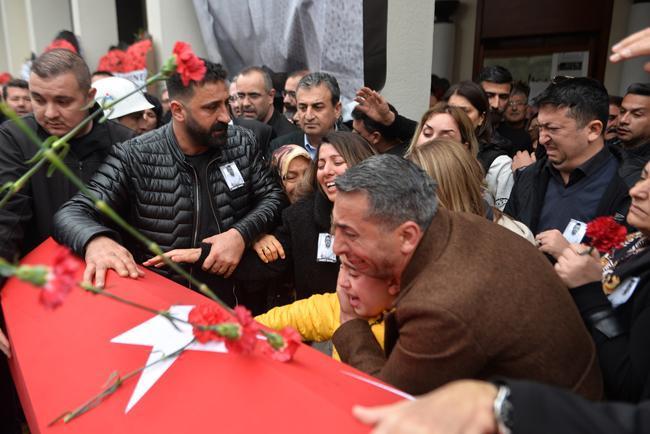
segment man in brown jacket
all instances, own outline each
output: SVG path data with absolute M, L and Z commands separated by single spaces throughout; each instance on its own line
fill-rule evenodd
M 399 288 L 393 311 L 386 319 L 385 354 L 374 338 L 367 321 L 357 318 L 346 306 L 347 302 L 358 303 L 356 299 L 342 300 L 341 325 L 332 339 L 343 361 L 410 393 L 422 394 L 455 379 L 502 376 L 534 380 L 567 388 L 594 400 L 602 396 L 602 384 L 594 346 L 568 292 L 545 257 L 524 239 L 480 217 L 438 209 L 434 182 L 412 163 L 392 155 L 371 156 L 335 180 L 338 191 L 333 212 L 334 250 L 344 263 L 363 274 L 393 280 Z

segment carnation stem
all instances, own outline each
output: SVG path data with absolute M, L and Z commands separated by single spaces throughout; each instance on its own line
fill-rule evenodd
M 106 398 L 115 392 L 123 383 L 144 370 L 162 361 L 176 356 L 180 354 L 192 344 L 196 341 L 194 339 L 177 350 L 169 354 L 165 355 L 159 359 L 149 364 L 145 365 L 130 372 L 123 376 L 117 376 L 114 381 L 114 383 L 108 386 L 98 394 L 87 401 L 75 410 L 66 412 L 59 416 L 48 424 L 49 427 L 60 421 L 67 423 L 77 417 L 98 406 Z

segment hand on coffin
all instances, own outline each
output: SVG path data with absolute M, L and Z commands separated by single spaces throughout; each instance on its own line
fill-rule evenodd
M 163 256 L 176 263 L 186 263 L 191 264 L 196 262 L 199 258 L 201 254 L 201 248 L 188 248 L 186 249 L 174 249 L 164 253 L 163 255 L 156 256 L 144 262 L 143 265 L 149 267 L 162 268 L 165 264 Z
M 104 288 L 106 273 L 109 269 L 115 270 L 120 276 L 125 277 L 137 278 L 145 274 L 137 265 L 133 257 L 129 251 L 111 238 L 104 236 L 99 236 L 94 238 L 87 244 L 85 255 L 86 267 L 83 278 L 84 283 L 93 283 L 93 278 L 95 287 Z

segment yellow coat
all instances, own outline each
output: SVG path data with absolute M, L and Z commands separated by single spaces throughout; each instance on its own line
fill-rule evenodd
M 270 328 L 279 330 L 286 326 L 291 326 L 299 332 L 304 340 L 320 342 L 330 340 L 340 324 L 340 306 L 338 297 L 336 293 L 314 294 L 306 299 L 299 300 L 287 305 L 273 308 L 266 313 L 255 318 L 258 322 Z M 379 321 L 374 318 L 371 322 L 371 329 L 375 338 L 381 347 L 384 348 L 384 324 L 380 317 Z M 332 355 L 335 360 L 340 360 L 335 347 Z

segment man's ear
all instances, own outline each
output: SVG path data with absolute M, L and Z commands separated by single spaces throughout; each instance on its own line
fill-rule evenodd
M 336 119 L 338 119 L 341 117 L 342 109 L 342 105 L 340 101 L 334 106 L 335 113 L 336 115 Z
M 171 100 L 170 103 L 170 111 L 173 119 L 174 119 L 179 122 L 185 122 L 185 116 L 186 118 L 185 109 L 184 107 L 179 101 L 175 100 Z
M 388 293 L 393 296 L 396 296 L 400 291 L 400 285 L 397 279 L 393 278 L 391 278 L 391 279 L 388 283 Z
M 378 144 L 381 140 L 381 135 L 378 131 L 374 131 L 376 132 L 371 133 L 369 139 L 370 137 L 370 144 L 374 145 Z
M 88 101 L 94 101 L 94 99 L 96 95 L 97 89 L 92 87 L 90 87 L 90 88 L 87 95 L 88 99 Z
M 587 128 L 588 132 L 588 141 L 593 142 L 599 138 L 602 135 L 604 126 L 602 122 L 598 120 L 593 120 L 587 124 L 585 128 Z
M 272 88 L 269 92 L 269 94 L 272 100 L 273 98 L 274 100 L 275 94 L 276 96 L 276 92 L 275 88 Z
M 419 225 L 412 221 L 407 221 L 396 228 L 399 239 L 399 244 L 400 252 L 407 255 L 412 253 L 416 249 L 423 234 Z

